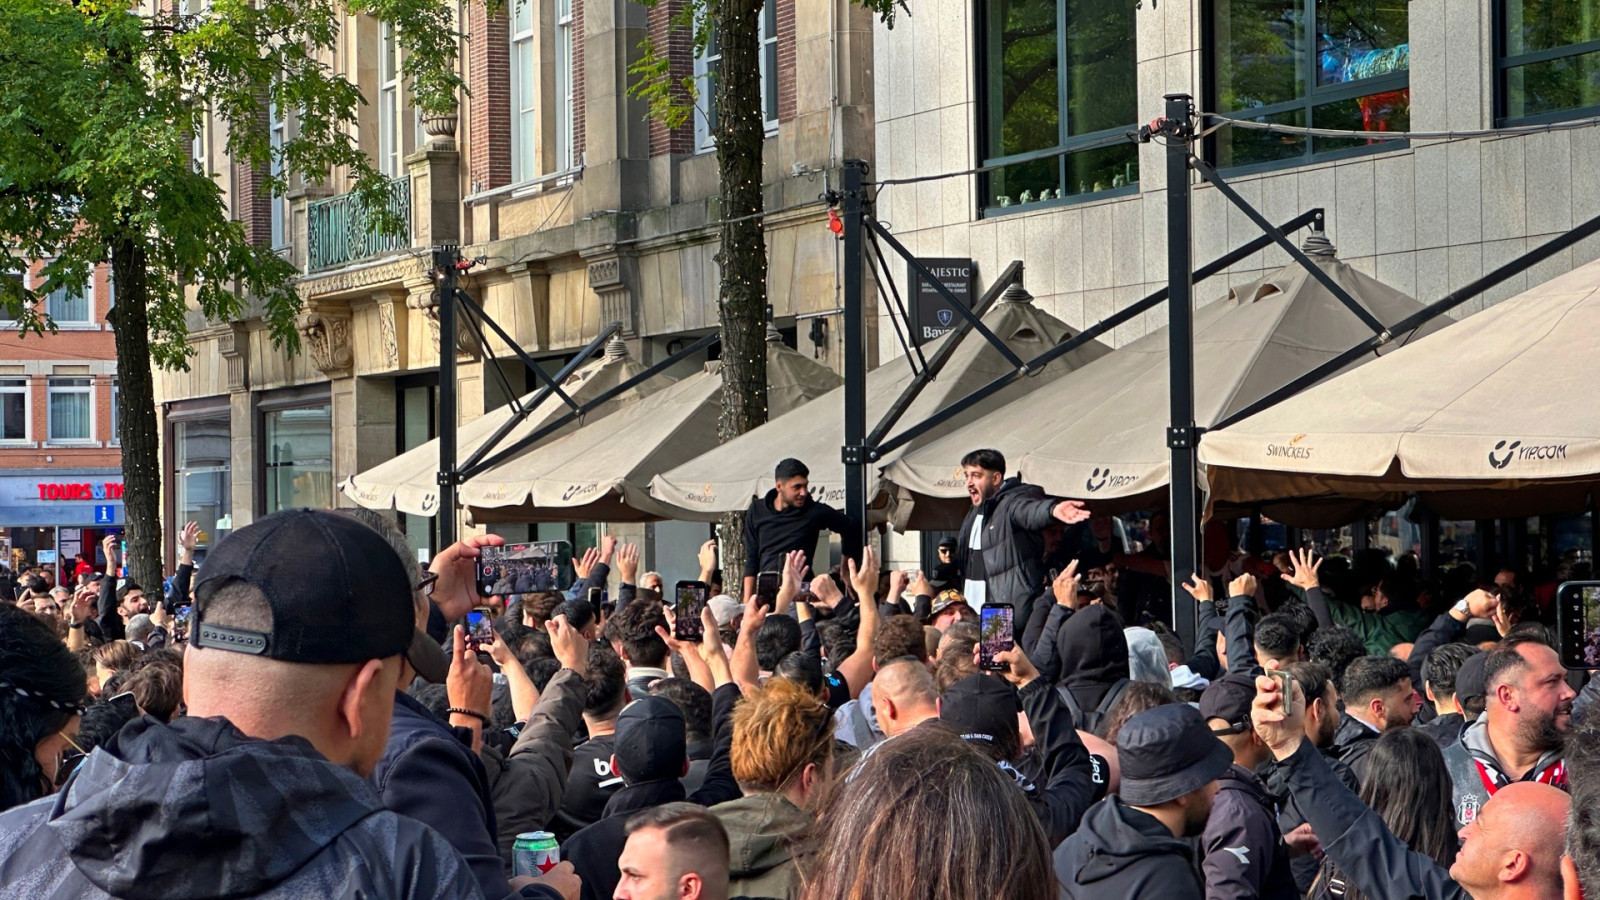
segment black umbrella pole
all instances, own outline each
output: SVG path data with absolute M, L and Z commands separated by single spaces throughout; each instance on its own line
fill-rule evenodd
M 845 513 L 855 521 L 862 535 L 866 534 L 867 483 L 866 420 L 866 367 L 864 239 L 863 224 L 864 201 L 863 190 L 864 163 L 850 159 L 844 165 L 842 191 L 843 247 L 844 387 L 844 444 L 841 457 L 845 467 Z
M 456 332 L 457 328 L 456 302 L 458 249 L 457 245 L 441 245 L 434 249 L 434 264 L 438 279 L 439 357 L 439 378 L 437 392 L 440 440 L 438 470 L 439 501 L 436 513 L 439 539 L 438 547 L 441 551 L 457 541 L 457 441 L 458 437 Z
M 1170 545 L 1173 628 L 1186 647 L 1192 648 L 1195 640 L 1195 603 L 1182 586 L 1190 574 L 1197 569 L 1198 517 L 1193 382 L 1194 378 L 1190 153 L 1193 107 L 1188 94 L 1166 94 L 1165 121 L 1160 129 L 1166 148 L 1167 205 L 1170 416 L 1168 443 L 1170 454 Z

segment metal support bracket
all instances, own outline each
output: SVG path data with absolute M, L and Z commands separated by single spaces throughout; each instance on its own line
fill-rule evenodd
M 1172 449 L 1188 449 L 1196 446 L 1200 437 L 1207 429 L 1196 425 L 1170 427 L 1166 430 L 1167 440 L 1167 448 Z

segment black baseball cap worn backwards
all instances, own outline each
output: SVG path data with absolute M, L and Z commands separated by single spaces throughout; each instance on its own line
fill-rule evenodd
M 229 535 L 208 554 L 198 575 L 191 643 L 198 648 L 228 650 L 285 661 L 318 664 L 351 664 L 406 654 L 408 659 L 442 660 L 436 645 L 415 628 L 411 580 L 401 559 L 383 536 L 354 518 L 329 511 L 302 509 L 277 512 Z M 208 606 L 219 590 L 240 582 L 261 591 L 269 603 L 273 625 L 268 633 L 208 623 Z M 425 678 L 443 680 L 445 673 L 426 671 L 413 660 L 413 665 Z M 408 653 L 419 640 L 432 655 Z

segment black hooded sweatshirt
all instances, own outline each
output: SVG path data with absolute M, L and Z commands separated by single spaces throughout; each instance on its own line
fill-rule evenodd
M 763 571 L 782 572 L 786 554 L 798 549 L 804 552 L 806 563 L 814 573 L 818 572 L 812 558 L 822 531 L 831 531 L 840 536 L 843 557 L 859 559 L 862 537 L 854 521 L 842 512 L 826 504 L 813 500 L 800 507 L 787 507 L 780 511 L 775 508 L 777 492 L 774 488 L 761 498 L 754 498 L 747 513 L 744 530 L 745 558 L 744 576 L 754 577 Z
M 1079 708 L 1086 711 L 1095 709 L 1114 686 L 1130 677 L 1128 650 L 1122 622 L 1115 612 L 1102 605 L 1095 604 L 1087 607 L 1070 616 L 1061 626 L 1056 637 L 1056 656 L 1059 663 L 1059 680 L 1072 694 Z
M 1112 794 L 1089 809 L 1078 830 L 1055 850 L 1053 862 L 1063 900 L 1107 900 L 1202 900 L 1203 892 L 1193 865 L 1193 844 L 1176 838 L 1158 819 L 1123 803 L 1118 796 Z
M 222 718 L 180 718 L 168 725 L 147 716 L 129 723 L 109 743 L 91 753 L 61 792 L 0 814 L 0 896 L 36 898 L 122 898 L 126 900 L 166 900 L 183 897 L 482 898 L 477 881 L 458 852 L 428 825 L 383 809 L 376 791 L 355 773 L 328 761 L 303 739 L 291 736 L 268 742 L 247 737 Z

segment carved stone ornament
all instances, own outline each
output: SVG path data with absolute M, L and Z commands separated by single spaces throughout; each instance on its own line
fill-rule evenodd
M 601 322 L 617 321 L 622 324 L 622 335 L 631 337 L 636 334 L 633 306 L 633 299 L 630 282 L 636 280 L 636 261 L 630 256 L 617 256 L 596 260 L 589 263 L 587 271 L 589 285 L 601 301 Z
M 230 392 L 240 392 L 248 389 L 248 332 L 238 324 L 233 324 L 218 334 L 216 341 L 218 352 L 225 362 L 227 384 Z
M 349 311 L 320 308 L 304 311 L 297 317 L 296 324 L 315 367 L 330 377 L 348 374 L 352 370 L 353 360 L 351 317 Z

